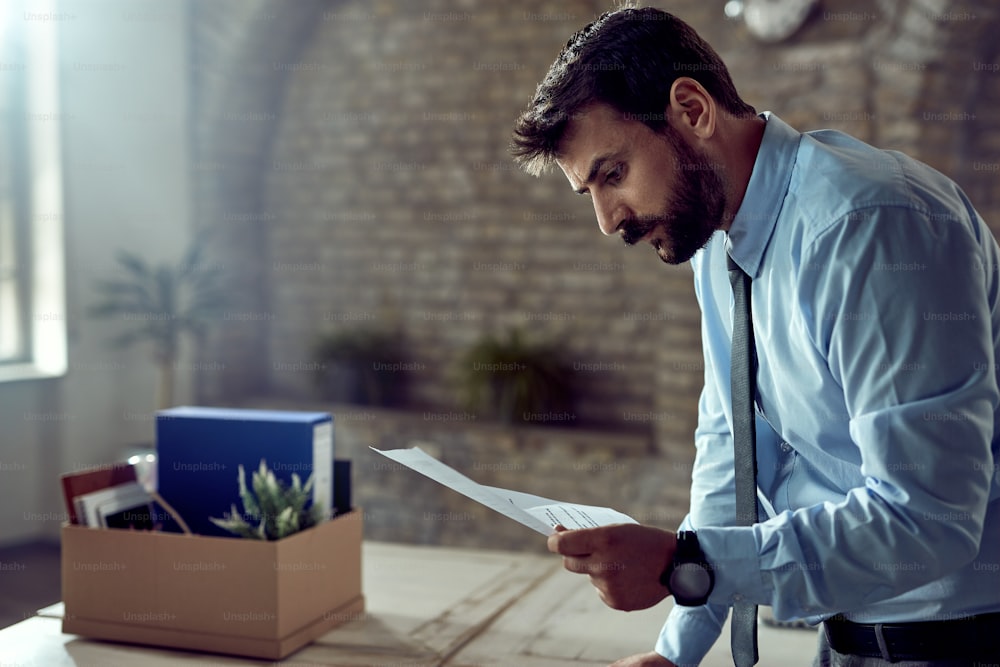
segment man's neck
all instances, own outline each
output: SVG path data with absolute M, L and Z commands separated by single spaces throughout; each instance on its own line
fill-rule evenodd
M 727 207 L 723 214 L 724 224 L 722 228 L 728 232 L 733 221 L 742 204 L 762 141 L 767 121 L 756 115 L 753 119 L 732 120 L 727 132 L 729 138 L 726 142 L 727 155 L 726 166 L 727 176 L 726 180 L 727 188 L 726 196 Z

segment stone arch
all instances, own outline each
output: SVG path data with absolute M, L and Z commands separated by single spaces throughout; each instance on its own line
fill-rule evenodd
M 222 0 L 210 3 L 191 3 L 193 164 L 192 169 L 195 231 L 208 231 L 210 240 L 228 248 L 222 264 L 240 293 L 214 334 L 212 360 L 223 369 L 198 384 L 196 396 L 200 400 L 210 396 L 236 396 L 257 393 L 266 387 L 266 364 L 245 364 L 238 360 L 248 358 L 265 359 L 269 306 L 267 278 L 267 251 L 263 232 L 271 217 L 261 209 L 260 188 L 270 160 L 271 147 L 280 119 L 290 64 L 294 63 L 331 4 L 320 0 L 303 0 L 288 4 L 262 0 Z M 240 257 L 238 266 L 228 259 Z

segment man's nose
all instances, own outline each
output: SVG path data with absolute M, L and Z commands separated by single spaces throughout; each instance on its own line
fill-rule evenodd
M 606 235 L 612 235 L 618 232 L 620 224 L 625 218 L 622 212 L 622 207 L 616 203 L 602 200 L 595 197 L 594 202 L 595 212 L 601 232 Z

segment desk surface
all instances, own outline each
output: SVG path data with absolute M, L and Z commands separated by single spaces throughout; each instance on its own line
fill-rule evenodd
M 277 664 L 287 667 L 435 666 L 564 667 L 571 665 L 605 665 L 619 658 L 651 649 L 671 603 L 669 599 L 652 609 L 627 614 L 604 607 L 585 577 L 565 572 L 555 556 L 365 542 L 363 549 L 363 582 L 367 611 Z M 54 605 L 30 619 L 0 631 L 0 665 L 7 667 L 91 667 L 123 664 L 136 667 L 262 665 L 264 661 L 95 641 L 61 633 L 61 605 Z M 760 626 L 760 665 L 787 667 L 810 664 L 815 650 L 815 632 L 799 630 Z M 703 663 L 704 667 L 731 667 L 727 630 Z

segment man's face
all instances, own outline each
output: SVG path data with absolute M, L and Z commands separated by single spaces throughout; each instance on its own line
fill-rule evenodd
M 655 132 L 641 122 L 623 117 L 621 113 L 606 104 L 593 104 L 572 120 L 560 147 L 559 156 L 556 161 L 575 190 L 592 198 L 600 229 L 606 234 L 620 233 L 626 244 L 631 245 L 644 240 L 651 244 L 663 262 L 677 264 L 688 261 L 723 224 L 722 216 L 726 206 L 724 182 L 718 167 L 692 148 L 674 131 L 662 134 Z

